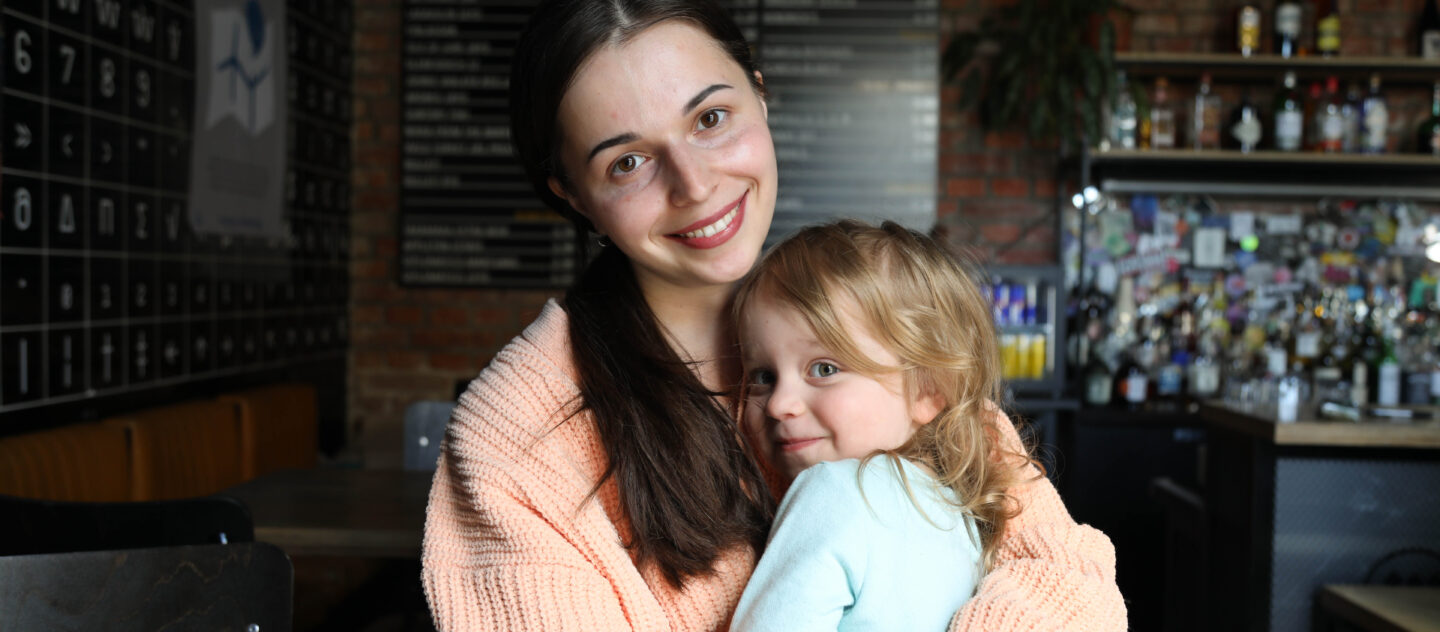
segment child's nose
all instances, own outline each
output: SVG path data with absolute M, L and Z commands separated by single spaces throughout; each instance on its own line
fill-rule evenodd
M 773 419 L 780 420 L 796 417 L 804 412 L 804 402 L 796 390 L 785 383 L 777 381 L 765 405 L 766 415 Z

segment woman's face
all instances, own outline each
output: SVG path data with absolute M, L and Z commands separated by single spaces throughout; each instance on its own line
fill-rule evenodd
M 687 22 L 670 20 L 651 27 L 620 46 L 603 46 L 581 65 L 559 107 L 558 124 L 563 138 L 559 156 L 570 182 L 568 189 L 551 177 L 550 186 L 632 259 L 642 289 L 691 288 L 734 283 L 750 269 L 760 250 L 771 223 L 776 195 L 776 161 L 764 103 L 739 65 L 707 33 Z

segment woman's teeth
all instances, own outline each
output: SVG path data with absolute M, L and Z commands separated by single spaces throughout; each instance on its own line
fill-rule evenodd
M 734 219 L 738 210 L 738 208 L 731 211 L 714 223 L 703 228 L 689 232 L 680 234 L 679 236 L 686 239 L 712 236 L 726 229 Z

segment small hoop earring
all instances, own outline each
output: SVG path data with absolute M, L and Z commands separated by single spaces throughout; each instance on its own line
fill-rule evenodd
M 613 242 L 607 236 L 602 234 L 598 236 L 597 241 L 601 248 L 606 248 L 612 246 Z

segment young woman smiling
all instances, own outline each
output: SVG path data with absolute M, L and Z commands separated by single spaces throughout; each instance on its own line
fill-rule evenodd
M 745 40 L 725 9 L 710 0 L 547 0 L 540 4 L 516 47 L 511 82 L 512 142 L 533 186 L 551 207 L 610 242 L 561 302 L 549 302 L 535 322 L 498 354 L 458 401 L 432 488 L 423 554 L 425 584 L 435 622 L 444 630 L 714 630 L 726 627 L 767 536 L 777 498 L 738 423 L 740 370 L 728 304 L 737 283 L 755 264 L 773 216 L 778 178 L 762 83 Z M 952 629 L 1124 629 L 1124 608 L 1114 584 L 1113 548 L 1101 533 L 1074 523 L 1044 478 L 1012 493 L 1023 509 L 1002 537 L 996 568 L 951 625 Z M 997 414 L 996 430 L 1018 447 L 1010 421 Z

